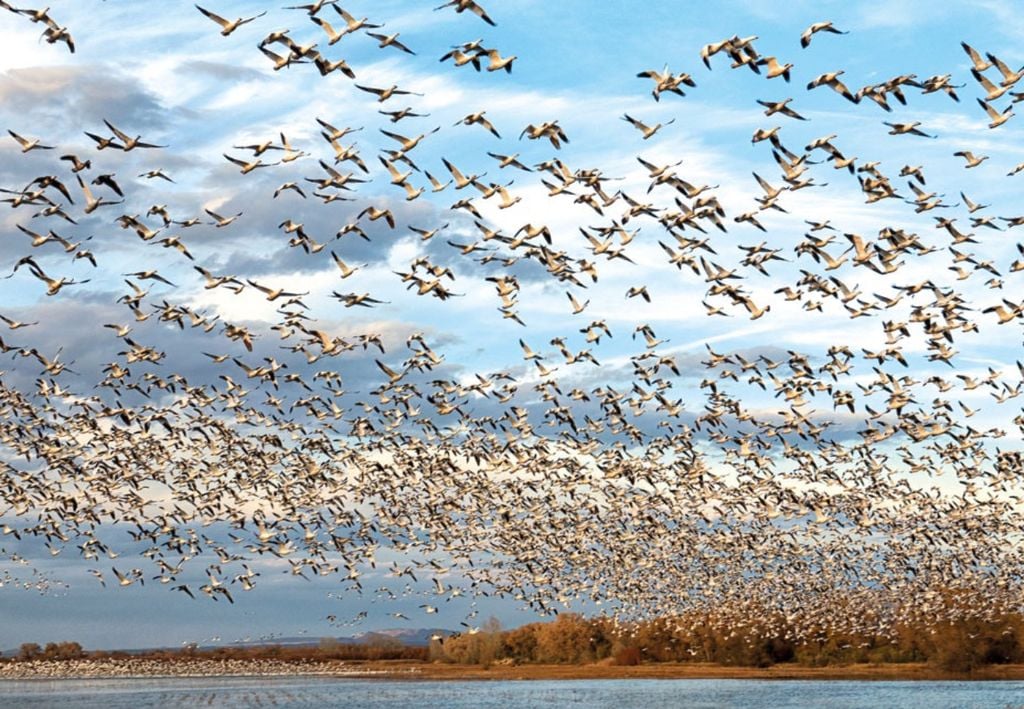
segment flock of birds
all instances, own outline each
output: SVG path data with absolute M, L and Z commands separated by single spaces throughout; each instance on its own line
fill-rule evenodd
M 0 307 L 7 371 L 0 375 L 0 537 L 7 562 L 29 567 L 28 548 L 84 558 L 100 584 L 124 587 L 155 581 L 192 598 L 231 602 L 272 574 L 338 578 L 336 596 L 421 597 L 424 615 L 459 597 L 508 596 L 544 614 L 586 601 L 624 618 L 706 608 L 735 620 L 757 603 L 788 616 L 860 628 L 869 616 L 882 633 L 912 606 L 939 619 L 946 590 L 981 591 L 993 608 L 1020 605 L 1022 452 L 1024 367 L 958 370 L 957 344 L 974 337 L 1015 343 L 1024 320 L 1018 273 L 1024 269 L 1024 244 L 1003 259 L 1023 216 L 997 216 L 962 192 L 958 204 L 933 191 L 928 167 L 861 159 L 832 134 L 798 146 L 783 127 L 758 129 L 751 141 L 771 154 L 778 175 L 754 174 L 753 206 L 745 212 L 655 148 L 635 158 L 645 174 L 638 190 L 614 187 L 620 178 L 558 157 L 571 138 L 558 120 L 537 120 L 509 139 L 499 117 L 479 109 L 454 126 L 491 133 L 496 147 L 482 156 L 498 183 L 448 159 L 428 167 L 416 151 L 443 129 L 382 128 L 377 156 L 359 148 L 336 119 L 316 117 L 317 146 L 293 144 L 285 134 L 219 151 L 249 185 L 254 172 L 297 170 L 269 194 L 249 189 L 244 200 L 280 205 L 280 230 L 290 246 L 335 272 L 337 312 L 313 313 L 309 284 L 262 281 L 252 274 L 219 272 L 195 253 L 192 227 L 246 231 L 245 213 L 197 207 L 189 217 L 135 195 L 178 186 L 172 170 L 151 169 L 125 180 L 110 169 L 132 150 L 164 155 L 177 148 L 135 133 L 116 116 L 84 131 L 89 148 L 71 149 L 11 127 L 9 137 L 26 156 L 48 155 L 47 173 L 2 190 L 18 221 L 3 241 L 21 244 L 0 287 L 36 292 L 41 304 L 80 299 L 114 255 L 91 243 L 87 227 L 119 228 L 138 238 L 149 260 L 121 281 L 120 320 L 95 325 L 110 356 L 93 378 L 31 318 L 32 308 Z M 698 356 L 672 349 L 643 318 L 658 289 L 640 281 L 624 294 L 635 304 L 634 352 L 614 367 L 598 363 L 604 347 L 623 345 L 616 323 L 589 315 L 591 293 L 607 268 L 644 278 L 638 249 L 656 243 L 665 269 L 683 284 L 702 284 L 706 317 L 769 321 L 781 301 L 802 307 L 808 327 L 863 318 L 877 324 L 885 345 L 874 349 L 838 342 L 823 352 L 763 348 L 731 352 L 707 344 Z M 500 319 L 523 325 L 505 355 L 522 361 L 496 372 L 450 361 L 428 332 L 354 332 L 331 318 L 389 303 L 357 285 L 367 269 L 344 252 L 357 239 L 382 253 L 402 232 L 433 248 L 394 275 L 409 292 L 430 302 L 462 298 L 459 284 L 482 279 L 495 290 Z M 395 56 L 422 55 L 377 20 L 358 19 L 333 0 L 287 8 L 320 29 L 315 43 L 273 30 L 256 47 L 276 71 L 306 63 L 355 83 L 367 110 L 404 127 L 424 118 L 413 108 L 385 111 L 392 98 L 420 96 L 411 89 L 362 83 L 359 67 L 321 53 L 363 33 Z M 917 215 L 935 212 L 934 233 L 917 233 L 895 221 L 861 235 L 812 213 L 795 248 L 784 250 L 767 217 L 790 210 L 797 191 L 816 189 L 828 168 L 849 179 L 858 201 Z M 943 94 L 956 103 L 969 86 L 951 77 L 906 74 L 853 90 L 832 70 L 809 81 L 807 90 L 831 89 L 860 111 L 902 112 L 915 94 Z M 1023 72 L 964 43 L 981 109 L 995 131 L 1011 119 Z M 698 52 L 708 71 L 727 66 L 790 83 L 797 67 L 758 50 L 757 37 L 730 36 Z M 536 342 L 520 304 L 524 279 L 565 297 L 565 336 Z M 232 319 L 174 294 L 186 272 L 206 291 L 272 303 L 277 322 Z M 514 72 L 516 56 L 476 41 L 455 45 L 439 59 L 444 71 Z M 582 222 L 574 234 L 535 224 L 519 190 L 530 181 Z M 698 89 L 699 78 L 667 68 L 638 71 L 660 107 Z M 338 210 L 337 201 L 356 216 L 331 235 L 315 233 L 287 211 Z M 42 37 L 76 51 L 69 31 L 43 10 L 0 6 L 46 28 Z M 430 199 L 447 216 L 435 223 L 403 223 L 402 204 Z M 191 375 L 161 348 L 172 330 L 204 345 L 177 355 L 205 374 Z M 768 117 L 804 123 L 796 99 L 757 100 Z M 225 39 L 266 14 L 233 19 L 196 5 Z M 917 121 L 886 122 L 896 141 L 935 136 Z M 645 148 L 667 125 L 624 114 Z M 474 0 L 452 0 L 439 8 L 496 23 Z M 819 21 L 798 37 L 806 52 L 828 34 L 846 33 Z M 1002 427 L 975 427 L 971 419 L 981 405 L 998 410 Z M 949 261 L 918 281 L 906 275 L 928 258 Z M 492 217 L 508 210 L 525 222 L 515 231 L 500 229 Z M 989 299 L 974 303 L 957 288 L 982 281 Z M 537 163 L 512 150 L 512 145 L 555 154 Z M 792 283 L 770 277 L 794 261 L 801 267 Z M 915 375 L 923 364 L 944 366 L 949 374 Z M 968 169 L 988 157 L 959 149 Z

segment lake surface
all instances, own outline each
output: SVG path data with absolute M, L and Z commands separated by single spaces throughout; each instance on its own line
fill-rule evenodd
M 791 681 L 787 680 L 605 680 L 454 682 L 450 681 L 368 680 L 317 678 L 177 678 L 169 679 L 44 680 L 0 682 L 0 707 L 24 709 L 31 707 L 165 709 L 172 707 L 281 707 L 433 707 L 514 709 L 532 707 L 581 707 L 610 709 L 680 707 L 691 709 L 724 707 L 807 708 L 898 707 L 902 709 L 935 709 L 980 707 L 1024 707 L 1024 682 Z

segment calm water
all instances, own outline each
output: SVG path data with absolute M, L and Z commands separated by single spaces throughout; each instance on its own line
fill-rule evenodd
M 666 707 L 708 708 L 717 707 L 810 707 L 819 708 L 888 707 L 934 709 L 971 707 L 1024 708 L 1024 682 L 904 682 L 709 680 L 620 680 L 457 682 L 289 678 L 285 679 L 207 678 L 163 680 L 73 680 L 0 683 L 0 707 L 120 708 L 227 707 L 432 707 L 516 709 L 528 707 L 655 708 Z

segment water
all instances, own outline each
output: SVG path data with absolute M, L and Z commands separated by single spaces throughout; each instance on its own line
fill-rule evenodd
M 979 707 L 1024 708 L 1024 681 L 966 682 L 730 680 L 579 680 L 557 681 L 410 681 L 303 678 L 262 679 L 244 678 L 185 678 L 179 679 L 44 680 L 0 682 L 0 707 L 24 709 L 36 707 L 127 709 L 167 709 L 173 707 L 278 707 L 284 709 L 303 707 L 432 707 L 513 709 L 531 707 L 643 708 L 684 707 L 691 709 L 738 707 L 841 709 L 856 707 L 890 707 L 932 709 Z

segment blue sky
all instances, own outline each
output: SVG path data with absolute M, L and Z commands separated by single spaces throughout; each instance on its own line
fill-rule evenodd
M 865 298 L 929 278 L 960 293 L 974 311 L 979 331 L 956 336 L 956 369 L 927 359 L 926 338 L 919 328 L 901 344 L 911 366 L 884 364 L 884 370 L 917 378 L 985 377 L 991 367 L 1010 383 L 1020 378 L 1020 320 L 1003 325 L 981 310 L 1021 294 L 1016 231 L 975 228 L 976 242 L 962 248 L 998 266 L 1003 284 L 994 289 L 983 271 L 957 282 L 946 232 L 935 228 L 934 215 L 956 217 L 962 230 L 972 231 L 960 191 L 998 217 L 1020 215 L 1019 176 L 1005 177 L 1024 157 L 1019 118 L 990 131 L 961 40 L 1018 68 L 1024 61 L 1024 24 L 1011 3 L 657 2 L 511 0 L 484 4 L 498 26 L 424 2 L 354 0 L 344 8 L 400 34 L 416 56 L 382 48 L 360 31 L 332 47 L 301 10 L 222 0 L 203 5 L 226 17 L 266 14 L 225 37 L 189 3 L 54 2 L 50 13 L 74 35 L 77 53 L 39 41 L 40 26 L 0 11 L 0 126 L 60 148 L 23 154 L 6 135 L 0 142 L 0 186 L 16 191 L 37 175 L 60 174 L 79 201 L 74 178 L 54 156 L 73 151 L 130 188 L 124 205 L 101 208 L 75 225 L 31 217 L 27 209 L 0 209 L 0 264 L 12 264 L 31 250 L 16 225 L 86 238 L 100 265 L 71 260 L 52 244 L 31 251 L 45 271 L 91 281 L 50 297 L 25 268 L 0 284 L 0 315 L 42 323 L 0 337 L 77 363 L 80 374 L 60 381 L 86 395 L 122 344 L 100 325 L 130 317 L 114 300 L 125 292 L 124 273 L 155 268 L 175 286 L 147 281 L 152 304 L 165 298 L 259 331 L 259 355 L 272 353 L 276 307 L 257 291 L 205 290 L 190 261 L 117 227 L 114 218 L 164 204 L 175 219 L 243 212 L 232 226 L 170 229 L 208 269 L 302 292 L 311 311 L 332 334 L 380 333 L 395 363 L 409 334 L 421 331 L 445 359 L 444 375 L 467 385 L 477 373 L 510 372 L 522 382 L 522 404 L 539 404 L 525 392 L 539 377 L 518 346 L 520 337 L 555 365 L 562 359 L 549 340 L 562 336 L 574 352 L 589 346 L 601 366 L 560 364 L 562 387 L 630 386 L 630 357 L 644 350 L 634 328 L 648 323 L 683 369 L 668 395 L 701 412 L 704 347 L 784 358 L 787 349 L 808 354 L 819 365 L 832 345 L 875 351 L 886 346 L 882 320 L 908 318 L 908 307 L 853 320 L 834 298 L 814 313 L 773 293 L 800 278 L 802 269 L 859 286 Z M 122 538 L 125 560 L 80 560 L 73 541 L 52 558 L 40 541 L 7 536 L 0 546 L 29 563 L 0 557 L 0 649 L 28 640 L 77 640 L 88 646 L 136 646 L 307 632 L 313 637 L 396 626 L 392 611 L 409 613 L 412 625 L 457 627 L 473 609 L 468 598 L 444 604 L 439 615 L 416 614 L 419 603 L 430 603 L 430 584 L 413 584 L 413 594 L 392 603 L 372 602 L 375 586 L 389 583 L 400 595 L 405 581 L 367 569 L 367 593 L 355 596 L 336 576 L 308 581 L 289 576 L 286 560 L 253 559 L 264 575 L 253 593 L 237 592 L 235 605 L 192 600 L 155 582 L 114 589 L 110 565 L 141 566 L 144 547 Z M 710 184 L 726 209 L 728 233 L 711 231 L 711 262 L 739 268 L 744 247 L 764 241 L 789 261 L 771 265 L 768 277 L 746 268 L 743 286 L 772 311 L 757 321 L 727 299 L 714 300 L 730 317 L 707 317 L 705 278 L 670 267 L 658 242 L 672 239 L 651 217 L 634 217 L 626 227 L 641 230 L 626 252 L 634 264 L 592 255 L 579 231 L 621 217 L 621 201 L 601 215 L 567 197 L 549 198 L 538 174 L 499 168 L 486 151 L 519 156 L 529 166 L 557 156 L 574 169 L 598 168 L 608 188 L 673 209 L 671 189 L 647 193 L 648 177 L 636 157 L 673 168 L 690 183 Z M 751 143 L 755 130 L 775 126 L 791 151 L 825 135 L 858 165 L 874 160 L 904 196 L 910 193 L 900 167 L 923 164 L 928 188 L 956 207 L 918 214 L 901 199 L 866 205 L 855 176 L 819 161 L 807 173 L 826 185 L 781 196 L 786 212 L 761 212 L 765 233 L 732 217 L 757 208 L 755 172 L 773 184 L 783 184 L 768 142 Z M 573 316 L 562 284 L 535 265 L 518 264 L 520 325 L 502 316 L 492 277 L 503 272 L 461 256 L 444 241 L 467 243 L 480 237 L 471 217 L 448 206 L 473 194 L 485 223 L 510 235 L 526 223 L 549 226 L 556 248 L 597 263 L 601 279 L 572 293 L 590 306 Z M 831 220 L 840 233 L 828 250 L 835 257 L 848 245 L 842 231 L 874 238 L 885 225 L 916 233 L 936 252 L 912 259 L 892 278 L 847 264 L 834 272 L 795 252 L 809 220 Z M 371 171 L 350 202 L 324 204 L 286 192 L 271 200 L 275 186 L 321 174 L 317 159 L 332 160 L 315 119 L 360 129 L 341 140 L 356 145 Z M 446 181 L 445 159 L 486 182 L 499 181 L 523 201 L 504 211 L 471 188 L 432 194 L 424 175 L 415 171 L 409 181 L 428 190 L 409 203 L 376 157 L 396 146 L 379 129 L 414 137 L 437 128 L 410 154 L 417 166 Z M 887 114 L 866 99 L 856 107 L 828 88 L 804 89 L 815 76 L 840 69 L 852 90 L 902 74 L 951 74 L 961 101 L 908 89 L 908 103 Z M 135 325 L 138 338 L 172 353 L 166 368 L 215 385 L 221 371 L 201 351 L 253 358 L 236 344 L 149 321 Z M 326 57 L 346 58 L 357 81 L 299 64 L 277 72 L 255 46 L 268 32 L 288 28 L 297 42 L 318 42 Z M 698 56 L 703 45 L 734 35 L 756 35 L 757 51 L 794 64 L 792 83 L 730 67 L 721 53 L 707 70 Z M 1020 449 L 1019 402 L 995 403 L 987 390 L 959 389 L 945 396 L 977 410 L 968 425 L 1006 430 L 989 444 Z M 278 138 L 282 132 L 305 157 L 243 176 L 221 154 L 246 155 L 234 146 Z M 444 301 L 407 290 L 396 274 L 419 257 L 453 268 L 455 297 Z M 453 45 L 477 39 L 516 59 L 511 73 L 476 71 L 437 60 Z M 97 152 L 82 131 L 106 133 L 102 119 L 169 149 Z M 371 241 L 333 235 L 366 205 L 390 207 L 400 225 L 394 231 L 362 219 Z M 641 70 L 689 72 L 698 86 L 655 102 Z M 342 370 L 351 406 L 381 381 L 366 353 Z M 536 618 L 513 599 L 480 598 L 480 618 L 493 613 L 509 626 Z M 558 152 L 546 141 L 516 140 L 527 124 L 557 120 L 571 140 Z M 733 391 L 752 410 L 772 414 L 782 406 L 772 392 L 737 384 Z M 33 391 L 36 361 L 22 358 L 0 362 L 14 388 Z M 299 222 L 326 251 L 304 255 L 277 227 L 287 218 Z M 813 407 L 851 440 L 866 413 L 835 414 L 828 399 Z M 807 121 L 764 115 L 756 101 L 788 98 Z M 330 291 L 369 293 L 384 303 L 372 309 L 342 308 Z M 823 18 L 850 34 L 817 33 L 808 49 L 800 49 L 800 32 Z M 938 139 L 890 134 L 882 121 L 915 122 Z M 464 115 L 483 109 L 501 134 L 500 140 L 478 126 L 455 125 Z M 675 120 L 648 141 L 621 118 L 626 113 L 650 124 Z M 353 84 L 415 90 L 380 104 Z M 593 320 L 606 320 L 613 336 L 588 346 L 581 331 Z M 858 355 L 849 388 L 871 381 L 873 363 Z M 393 123 L 376 111 L 407 107 L 428 115 Z M 343 282 L 327 251 L 362 269 Z M 351 618 L 365 609 L 369 616 L 358 626 L 334 628 L 324 617 Z M 449 226 L 427 244 L 407 228 Z M 991 156 L 969 171 L 955 151 Z M 961 489 L 947 469 L 935 474 L 947 494 Z M 134 177 L 152 169 L 164 169 L 175 184 Z M 640 283 L 648 286 L 653 302 L 623 296 Z M 478 417 L 493 412 L 492 402 L 467 397 Z M 86 571 L 98 565 L 109 579 L 105 590 Z M 922 388 L 917 403 L 927 412 L 935 391 Z M 44 593 L 18 587 L 43 579 Z M 188 583 L 204 582 L 199 562 Z M 885 396 L 860 400 L 876 409 Z M 404 557 L 382 549 L 377 560 Z M 24 524 L 7 509 L 4 522 Z

